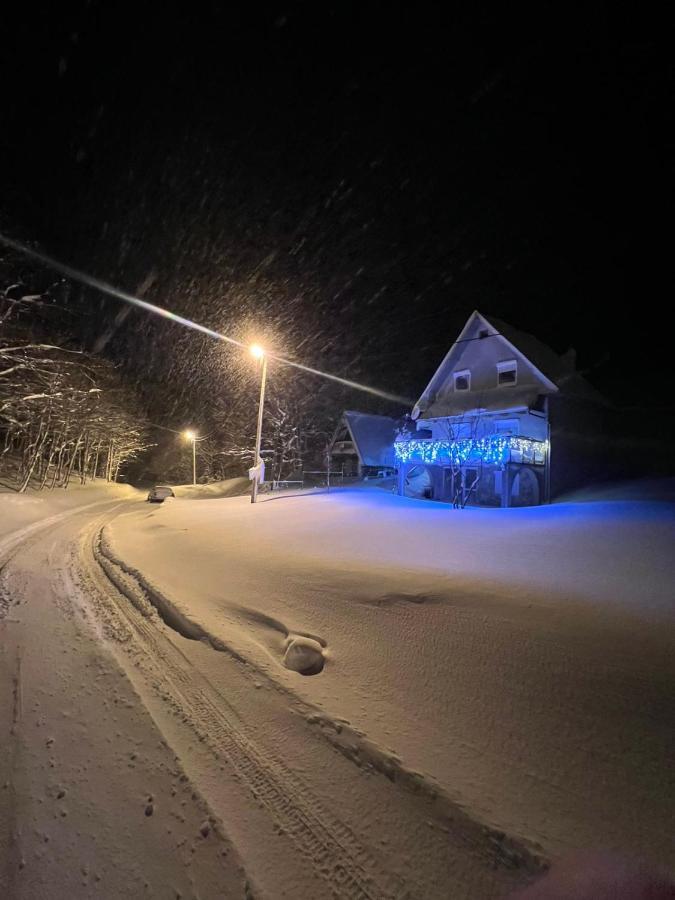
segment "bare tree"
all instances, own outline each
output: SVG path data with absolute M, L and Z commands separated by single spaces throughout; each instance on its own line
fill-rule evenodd
M 84 484 L 88 478 L 103 477 L 110 481 L 117 479 L 122 466 L 149 445 L 142 424 L 143 418 L 129 392 L 122 389 L 117 374 L 111 365 L 80 351 L 33 339 L 33 323 L 21 322 L 22 314 L 44 303 L 42 295 L 17 293 L 17 285 L 12 285 L 0 293 L 0 435 L 3 445 L 0 464 L 22 492 L 33 482 L 40 488 L 67 487 L 75 475 Z

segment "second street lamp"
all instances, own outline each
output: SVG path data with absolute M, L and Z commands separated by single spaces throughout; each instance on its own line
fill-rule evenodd
M 192 430 L 186 430 L 184 433 L 184 438 L 192 443 L 193 471 L 193 486 L 197 485 L 196 484 L 196 443 L 197 437 L 196 433 Z
M 267 367 L 267 356 L 263 347 L 258 344 L 253 344 L 250 348 L 251 355 L 262 362 L 260 394 L 257 424 L 254 465 L 254 477 L 252 478 L 251 503 L 256 503 L 261 471 L 261 439 L 265 392 Z

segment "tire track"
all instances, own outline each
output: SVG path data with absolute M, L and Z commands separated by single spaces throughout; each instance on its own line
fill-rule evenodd
M 6 570 L 8 565 L 17 554 L 21 550 L 42 536 L 43 532 L 82 512 L 106 505 L 114 504 L 114 510 L 127 501 L 113 500 L 101 500 L 75 507 L 37 521 L 10 532 L 0 539 L 0 620 L 6 616 L 12 601 L 6 586 Z
M 238 779 L 265 809 L 281 833 L 287 836 L 303 859 L 310 864 L 334 896 L 355 900 L 403 900 L 411 895 L 406 886 L 397 878 L 383 871 L 377 861 L 349 828 L 324 806 L 303 781 L 277 756 L 259 746 L 247 736 L 236 712 L 226 700 L 157 627 L 156 615 L 138 602 L 130 602 L 124 587 L 129 576 L 123 572 L 113 573 L 113 563 L 101 554 L 99 528 L 90 540 L 91 553 L 100 573 L 105 576 L 106 584 L 101 586 L 94 571 L 90 573 L 91 583 L 103 605 L 113 605 L 144 650 L 135 662 L 145 669 L 155 689 L 196 732 L 201 741 L 216 755 L 225 759 Z
M 408 793 L 432 805 L 434 818 L 454 834 L 461 836 L 462 843 L 476 856 L 493 868 L 521 872 L 527 875 L 536 874 L 547 868 L 548 863 L 541 848 L 480 821 L 430 779 L 408 769 L 396 755 L 374 744 L 365 735 L 344 721 L 337 721 L 299 698 L 219 638 L 188 617 L 167 598 L 159 593 L 140 572 L 119 559 L 109 545 L 103 527 L 93 545 L 95 557 L 108 578 L 144 617 L 158 616 L 170 628 L 189 640 L 200 640 L 216 651 L 225 652 L 246 667 L 258 680 L 263 679 L 274 689 L 292 700 L 294 709 L 314 731 L 358 768 L 365 768 L 380 774 Z M 214 689 L 218 704 L 227 703 L 226 699 Z

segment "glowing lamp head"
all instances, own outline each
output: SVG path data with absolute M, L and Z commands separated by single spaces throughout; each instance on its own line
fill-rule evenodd
M 196 438 L 196 433 L 192 430 L 185 430 L 183 434 L 184 434 L 185 439 L 189 441 L 194 441 Z
M 265 349 L 259 344 L 255 343 L 250 346 L 249 350 L 252 356 L 256 359 L 262 359 L 265 354 Z

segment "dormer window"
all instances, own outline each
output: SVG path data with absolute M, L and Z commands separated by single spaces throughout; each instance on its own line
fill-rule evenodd
M 455 391 L 469 391 L 471 386 L 471 374 L 469 369 L 460 371 L 454 373 L 454 387 Z
M 515 385 L 517 382 L 517 360 L 509 360 L 497 363 L 497 380 L 498 386 L 502 386 Z

